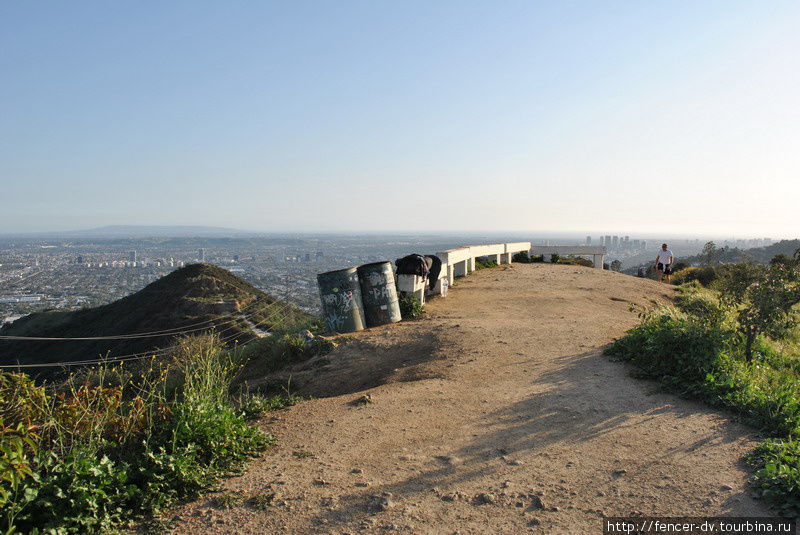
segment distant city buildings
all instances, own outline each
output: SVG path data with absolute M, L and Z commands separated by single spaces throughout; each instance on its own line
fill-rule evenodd
M 206 253 L 204 248 L 200 248 L 198 252 L 198 258 L 199 262 L 203 263 L 206 262 Z

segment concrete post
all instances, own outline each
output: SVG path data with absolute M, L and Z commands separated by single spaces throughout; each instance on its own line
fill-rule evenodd
M 467 273 L 470 273 L 475 271 L 475 259 L 474 257 L 467 259 Z
M 604 255 L 593 255 L 594 268 L 603 269 L 604 257 Z

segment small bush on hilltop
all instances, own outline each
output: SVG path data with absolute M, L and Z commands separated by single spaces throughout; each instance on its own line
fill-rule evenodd
M 407 295 L 399 298 L 399 303 L 402 319 L 415 319 L 421 316 L 424 312 L 424 308 L 419 299 L 411 295 Z
M 673 273 L 672 280 L 674 284 L 678 285 L 693 281 L 697 281 L 704 286 L 709 287 L 719 276 L 718 270 L 711 266 L 707 266 L 703 267 L 687 267 L 677 270 Z
M 527 251 L 522 251 L 517 253 L 516 253 L 512 256 L 512 260 L 513 262 L 524 263 L 530 263 L 531 259 Z
M 489 268 L 497 267 L 498 265 L 495 261 L 484 257 L 480 259 L 476 259 L 475 264 L 475 271 L 479 270 Z

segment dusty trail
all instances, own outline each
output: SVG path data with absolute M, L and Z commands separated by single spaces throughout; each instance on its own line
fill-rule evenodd
M 275 413 L 262 424 L 279 439 L 278 446 L 251 465 L 247 473 L 226 482 L 227 489 L 245 496 L 275 496 L 263 511 L 243 503 L 228 510 L 213 508 L 207 498 L 178 509 L 173 526 L 176 533 L 422 533 L 600 533 L 602 515 L 771 515 L 763 505 L 751 499 L 746 487 L 747 473 L 740 457 L 755 445 L 753 431 L 699 404 L 656 392 L 654 384 L 629 378 L 627 367 L 602 356 L 602 347 L 639 321 L 628 305 L 670 298 L 671 289 L 655 282 L 582 267 L 516 264 L 475 273 L 459 281 L 448 298 L 429 302 L 425 319 L 361 332 L 329 356 L 330 363 L 293 372 L 292 379 L 303 391 L 324 397 Z M 366 392 L 374 402 L 359 406 L 350 403 Z

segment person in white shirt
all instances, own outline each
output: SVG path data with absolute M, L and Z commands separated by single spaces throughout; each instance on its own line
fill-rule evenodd
M 674 257 L 672 251 L 668 249 L 667 245 L 665 242 L 661 247 L 656 258 L 656 263 L 655 270 L 659 272 L 659 280 L 662 281 L 665 277 L 667 283 L 670 283 L 672 268 L 674 261 Z

